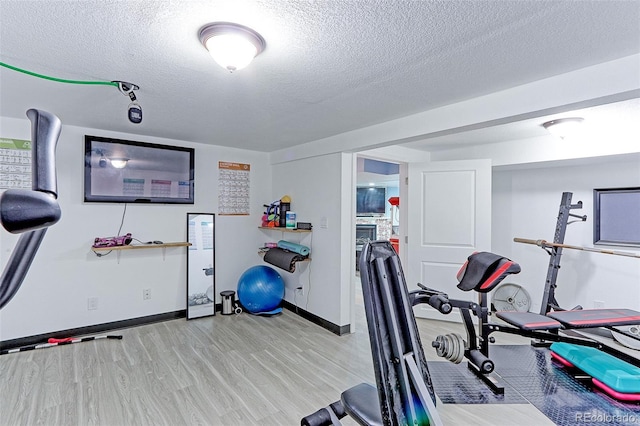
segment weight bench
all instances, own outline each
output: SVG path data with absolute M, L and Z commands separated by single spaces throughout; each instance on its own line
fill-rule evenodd
M 411 302 L 398 256 L 389 241 L 376 241 L 365 244 L 360 257 L 360 269 L 365 310 L 373 360 L 376 384 L 361 383 L 343 392 L 339 400 L 302 419 L 301 426 L 340 425 L 339 419 L 348 415 L 360 425 L 390 426 L 401 425 L 422 426 L 443 424 L 435 408 L 436 398 L 417 328 Z
M 494 343 L 492 332 L 501 332 L 519 335 L 547 342 L 562 342 L 600 350 L 621 360 L 640 364 L 640 360 L 631 357 L 624 352 L 582 335 L 575 337 L 558 333 L 563 330 L 598 328 L 612 329 L 617 326 L 640 324 L 640 312 L 628 309 L 599 309 L 560 311 L 551 311 L 545 315 L 528 312 L 495 312 L 496 317 L 504 321 L 507 325 L 489 322 L 490 311 L 487 305 L 487 293 L 496 287 L 507 275 L 520 273 L 520 268 L 518 264 L 504 257 L 489 252 L 472 253 L 457 275 L 459 281 L 458 288 L 464 291 L 475 290 L 478 294 L 478 303 L 474 302 L 451 299 L 446 294 L 419 284 L 420 289 L 411 293 L 413 304 L 427 303 L 444 314 L 450 313 L 454 307 L 459 308 L 467 334 L 466 342 L 461 336 L 454 334 L 438 336 L 432 344 L 436 349 L 437 354 L 455 363 L 461 362 L 463 358 L 467 358 L 469 368 L 497 393 L 504 393 L 504 387 L 499 377 L 493 373 L 495 367 L 489 356 L 489 343 Z M 636 336 L 617 329 L 615 331 L 634 339 L 639 340 Z M 472 315 L 478 316 L 478 334 L 472 320 Z

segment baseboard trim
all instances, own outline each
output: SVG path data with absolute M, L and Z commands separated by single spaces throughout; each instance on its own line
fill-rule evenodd
M 44 343 L 50 338 L 63 338 L 81 336 L 143 325 L 186 317 L 186 309 L 176 311 L 153 315 L 106 323 L 64 330 L 9 340 L 4 341 L 0 341 L 0 349 L 3 350 Z
M 159 322 L 182 318 L 186 318 L 186 309 L 176 311 L 100 324 L 58 331 L 37 335 L 8 340 L 0 341 L 0 350 L 14 349 L 20 347 L 44 343 L 50 338 L 63 338 L 81 336 L 144 325 Z M 350 333 L 350 325 L 346 325 L 340 326 L 324 319 L 301 308 L 287 301 L 283 301 L 282 307 L 294 313 L 311 322 L 324 328 L 339 336 Z M 221 312 L 221 304 L 216 304 L 215 308 L 216 312 Z
M 301 308 L 283 299 L 282 307 L 300 316 L 305 319 L 330 331 L 335 334 L 341 336 L 350 333 L 350 325 L 346 325 L 340 326 L 324 319 Z

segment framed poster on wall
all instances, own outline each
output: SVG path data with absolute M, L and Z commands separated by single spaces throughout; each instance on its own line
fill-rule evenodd
M 188 242 L 192 244 L 187 249 L 187 301 L 186 316 L 187 320 L 208 316 L 215 315 L 215 215 L 211 213 L 187 213 L 187 230 Z

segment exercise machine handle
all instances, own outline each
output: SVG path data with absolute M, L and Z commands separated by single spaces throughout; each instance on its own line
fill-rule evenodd
M 452 310 L 452 305 L 449 300 L 448 295 L 440 291 L 429 288 L 421 283 L 416 283 L 420 290 L 415 290 L 409 293 L 410 301 L 413 306 L 415 306 L 424 303 L 428 304 L 443 314 L 449 314 Z
M 332 403 L 327 407 L 321 409 L 305 417 L 301 421 L 301 426 L 325 426 L 340 425 L 339 420 L 347 415 L 341 402 L 342 401 L 337 401 Z
M 452 311 L 452 307 L 447 296 L 441 294 L 437 294 L 431 296 L 428 301 L 428 304 L 433 307 L 439 311 L 443 314 L 448 314 Z
M 61 122 L 56 116 L 48 112 L 35 109 L 29 109 L 26 114 L 31 121 L 31 128 L 33 148 L 32 149 L 32 189 L 35 191 L 50 193 L 57 199 L 57 185 L 55 155 L 55 151 L 57 143 L 61 130 Z
M 30 108 L 26 113 L 32 124 L 32 190 L 14 189 L 5 191 L 0 197 L 0 222 L 10 233 L 22 233 L 0 277 L 0 310 L 16 295 L 23 282 L 48 227 L 56 223 L 61 217 L 60 209 L 56 200 L 57 196 L 55 149 L 61 128 L 61 122 L 54 114 Z

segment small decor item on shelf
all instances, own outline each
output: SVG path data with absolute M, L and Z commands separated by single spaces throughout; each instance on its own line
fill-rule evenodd
M 262 217 L 262 221 L 261 226 L 264 227 L 277 227 L 279 224 L 280 200 L 277 200 L 268 205 L 266 204 L 262 205 L 267 208 Z
M 296 213 L 291 211 L 287 211 L 286 214 L 286 228 L 289 229 L 295 229 L 296 227 Z
M 129 245 L 132 240 L 132 236 L 131 232 L 121 236 L 109 237 L 99 237 L 95 238 L 94 243 L 92 247 L 96 248 L 109 247 Z
M 287 227 L 287 212 L 290 211 L 291 205 L 291 199 L 287 194 L 279 200 L 274 201 L 268 205 L 266 204 L 262 205 L 267 209 L 262 216 L 261 227 L 280 227 L 284 228 Z
M 279 216 L 279 227 L 288 227 L 287 222 L 287 214 L 291 208 L 291 200 L 290 196 L 286 195 L 280 199 Z

